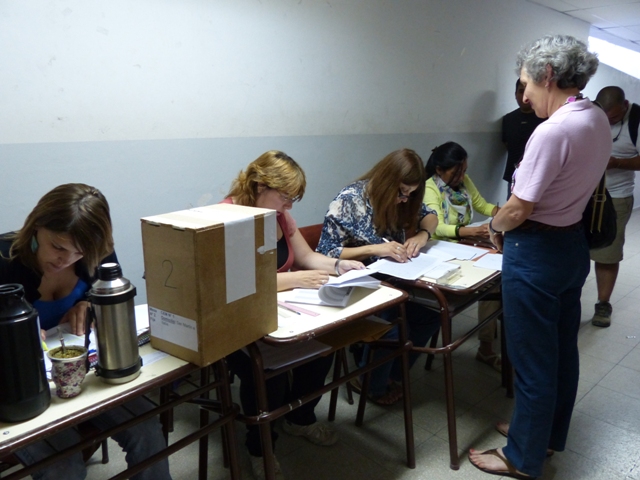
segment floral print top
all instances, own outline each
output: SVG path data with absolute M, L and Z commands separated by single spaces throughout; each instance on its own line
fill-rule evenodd
M 405 232 L 400 230 L 393 233 L 389 232 L 381 236 L 377 234 L 373 222 L 373 209 L 366 195 L 366 187 L 369 180 L 359 180 L 345 187 L 331 203 L 325 216 L 324 223 L 319 243 L 316 250 L 320 253 L 335 258 L 339 258 L 344 247 L 356 247 L 373 244 L 379 244 L 384 242 L 383 238 L 401 243 L 405 242 Z M 427 215 L 436 213 L 423 203 L 419 215 L 419 221 Z

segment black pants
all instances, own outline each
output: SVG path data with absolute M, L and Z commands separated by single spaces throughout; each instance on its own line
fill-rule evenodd
M 300 366 L 292 370 L 293 378 L 290 386 L 287 372 L 266 380 L 266 388 L 269 412 L 289 402 L 319 389 L 325 385 L 325 381 L 332 364 L 335 355 L 331 354 Z M 240 394 L 241 404 L 244 414 L 248 416 L 253 416 L 258 414 L 255 386 L 250 356 L 239 350 L 226 357 L 227 362 L 232 372 L 240 378 Z M 321 397 L 318 398 L 291 411 L 285 416 L 286 420 L 296 425 L 309 425 L 317 422 L 314 410 Z M 251 456 L 262 456 L 262 450 L 259 429 L 258 425 L 247 425 L 247 432 L 245 444 Z M 275 442 L 278 434 L 271 429 L 271 434 L 275 450 Z

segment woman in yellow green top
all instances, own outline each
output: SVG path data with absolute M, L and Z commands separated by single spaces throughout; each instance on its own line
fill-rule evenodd
M 468 155 L 465 149 L 455 142 L 447 142 L 435 148 L 426 164 L 427 177 L 424 200 L 425 205 L 437 213 L 438 225 L 432 238 L 455 241 L 467 237 L 480 237 L 489 238 L 488 224 L 477 226 L 468 226 L 472 223 L 474 211 L 486 216 L 495 216 L 499 209 L 497 205 L 490 204 L 482 197 L 466 172 L 468 161 Z M 494 352 L 493 345 L 496 329 L 496 322 L 492 321 L 479 331 L 480 346 L 476 355 L 476 359 L 491 366 L 498 371 L 501 369 L 500 357 Z M 498 302 L 481 302 L 479 303 L 478 316 L 481 321 L 498 308 Z
M 468 237 L 482 237 L 489 238 L 488 224 L 474 227 L 468 226 L 472 222 L 474 211 L 486 216 L 494 216 L 500 208 L 495 205 L 490 204 L 482 197 L 466 172 L 467 168 L 467 153 L 463 147 L 454 142 L 448 142 L 434 149 L 426 165 L 427 178 L 424 200 L 426 205 L 437 212 L 438 220 L 438 226 L 433 238 L 438 239 L 453 240 Z

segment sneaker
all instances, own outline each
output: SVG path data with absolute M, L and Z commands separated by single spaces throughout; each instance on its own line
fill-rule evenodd
M 250 460 L 253 474 L 256 480 L 265 480 L 265 476 L 264 461 L 263 457 L 258 457 L 249 455 Z M 276 480 L 284 480 L 284 476 L 282 473 L 280 465 L 277 459 L 274 454 L 275 472 L 275 476 Z
M 293 424 L 286 420 L 285 420 L 282 426 L 284 432 L 294 436 L 301 436 L 305 438 L 316 445 L 327 446 L 335 444 L 338 440 L 338 434 L 334 429 L 325 423 L 317 422 L 305 426 Z
M 599 301 L 595 306 L 595 313 L 591 321 L 594 326 L 601 327 L 609 327 L 611 323 L 612 306 L 609 302 L 605 302 Z

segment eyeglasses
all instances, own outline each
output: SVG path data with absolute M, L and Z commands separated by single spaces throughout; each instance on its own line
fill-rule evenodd
M 624 117 L 621 122 L 620 130 L 619 131 L 617 135 L 612 139 L 612 142 L 616 142 L 619 138 L 623 129 L 624 125 Z
M 269 189 L 276 190 L 280 197 L 283 202 L 288 203 L 294 203 L 299 201 L 300 200 L 300 196 L 291 197 L 277 190 L 270 187 L 268 187 Z

